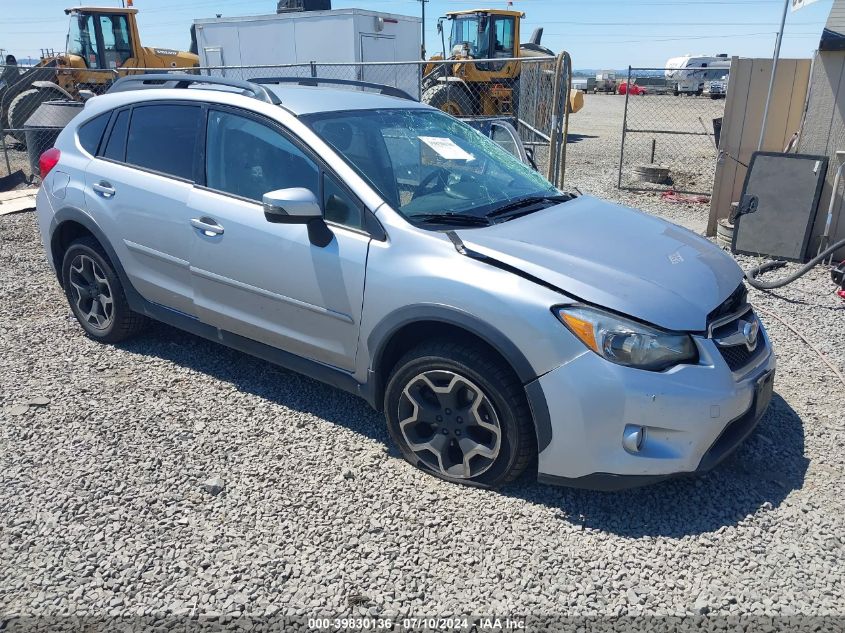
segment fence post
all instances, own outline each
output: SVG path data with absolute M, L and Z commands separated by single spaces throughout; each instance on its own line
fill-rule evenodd
M 561 148 L 560 167 L 560 178 L 559 187 L 563 187 L 565 183 L 566 159 L 567 153 L 569 122 L 571 104 L 570 101 L 572 89 L 572 66 L 571 57 L 568 52 L 564 52 L 564 63 L 566 71 L 567 79 L 564 89 L 564 109 L 563 136 Z
M 423 75 L 426 67 L 425 64 L 418 64 L 417 67 L 418 92 L 418 99 L 422 102 L 423 90 Z
M 315 79 L 318 75 L 317 74 L 317 69 L 316 62 L 312 60 L 310 63 L 310 67 L 311 77 Z
M 0 127 L 0 138 L 2 138 L 2 142 L 4 155 L 7 168 L 7 174 L 11 176 L 12 172 L 10 161 L 8 154 L 8 148 L 6 142 L 6 131 Z
M 618 172 L 617 188 L 621 189 L 622 174 L 627 126 L 628 105 L 629 101 L 632 69 L 629 64 L 627 77 L 625 101 L 625 107 L 623 119 L 623 125 Z
M 554 186 L 558 185 L 558 178 L 559 134 L 561 113 L 559 97 L 562 90 L 561 81 L 563 58 L 563 53 L 559 53 L 555 58 L 552 91 L 552 106 L 549 130 L 549 163 L 547 169 L 547 178 Z

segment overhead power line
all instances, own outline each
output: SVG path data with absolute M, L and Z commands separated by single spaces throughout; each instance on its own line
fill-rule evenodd
M 609 22 L 569 21 L 570 20 L 554 21 L 543 20 L 542 24 L 589 26 L 653 26 L 657 27 L 672 26 L 753 26 L 760 27 L 771 26 L 776 27 L 780 23 L 754 22 L 708 22 L 692 21 L 688 22 L 648 21 L 635 22 L 631 21 Z M 825 22 L 792 22 L 789 26 L 823 26 Z M 523 22 L 528 23 L 527 19 Z

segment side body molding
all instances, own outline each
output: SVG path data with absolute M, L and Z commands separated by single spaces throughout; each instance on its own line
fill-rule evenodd
M 367 335 L 367 348 L 369 352 L 369 366 L 366 380 L 362 385 L 352 374 L 338 368 L 313 361 L 206 324 L 193 317 L 147 300 L 132 286 L 112 245 L 93 219 L 82 210 L 72 207 L 64 207 L 55 213 L 50 229 L 51 247 L 55 253 L 58 236 L 58 229 L 63 222 L 73 221 L 86 228 L 100 243 L 113 264 L 122 284 L 128 302 L 133 311 L 202 337 L 228 346 L 362 397 L 375 409 L 381 409 L 379 394 L 380 382 L 387 378 L 376 373 L 388 343 L 394 334 L 407 325 L 422 321 L 437 322 L 462 328 L 474 333 L 507 360 L 524 386 L 535 424 L 539 453 L 550 443 L 552 433 L 551 422 L 545 397 L 534 381 L 539 376 L 522 352 L 500 331 L 473 314 L 450 306 L 439 304 L 409 305 L 393 312 L 380 321 Z M 61 262 L 55 261 L 56 273 L 61 285 Z
M 375 407 L 373 402 L 367 398 L 367 389 L 356 380 L 353 375 L 341 369 L 320 363 L 206 324 L 194 317 L 147 300 L 138 293 L 129 280 L 112 245 L 91 217 L 79 209 L 66 207 L 56 213 L 50 228 L 51 248 L 55 250 L 59 226 L 65 222 L 72 221 L 84 226 L 100 243 L 114 266 L 123 286 L 125 295 L 132 310 L 138 313 L 201 337 L 230 347 L 364 398 Z M 56 262 L 57 274 L 61 285 L 60 271 L 61 262 Z

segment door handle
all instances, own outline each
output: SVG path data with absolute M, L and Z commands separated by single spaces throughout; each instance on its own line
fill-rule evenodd
M 218 224 L 213 219 L 206 217 L 194 218 L 190 220 L 190 224 L 195 228 L 202 232 L 204 235 L 209 236 L 220 235 L 224 233 L 224 228 Z
M 109 183 L 105 181 L 101 181 L 92 185 L 92 189 L 103 197 L 108 198 L 115 196 L 116 191 Z

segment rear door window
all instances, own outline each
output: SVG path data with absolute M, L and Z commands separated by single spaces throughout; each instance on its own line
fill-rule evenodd
M 189 180 L 193 180 L 193 169 L 198 133 L 202 116 L 201 106 L 172 104 L 156 104 L 152 105 L 137 106 L 133 109 L 129 131 L 126 152 L 127 163 L 164 174 Z

